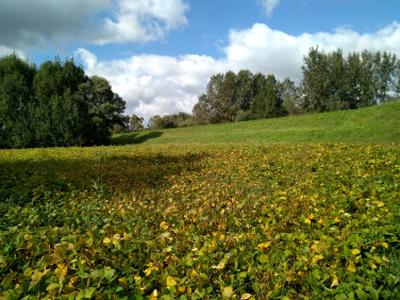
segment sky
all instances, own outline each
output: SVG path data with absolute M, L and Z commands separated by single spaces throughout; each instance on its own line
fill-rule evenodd
M 190 113 L 199 96 L 205 91 L 208 80 L 214 74 L 248 69 L 254 73 L 274 74 L 280 81 L 287 77 L 298 83 L 302 79 L 301 65 L 310 48 L 315 46 L 326 53 L 340 48 L 346 53 L 364 51 L 388 51 L 400 57 L 400 0 L 97 0 L 93 1 L 87 0 L 0 0 L 0 56 L 15 52 L 25 59 L 39 66 L 44 62 L 59 56 L 63 58 L 73 58 L 76 63 L 82 66 L 89 76 L 97 75 L 106 78 L 114 90 L 127 102 L 125 114 L 142 116 L 147 120 L 153 116 L 183 112 Z

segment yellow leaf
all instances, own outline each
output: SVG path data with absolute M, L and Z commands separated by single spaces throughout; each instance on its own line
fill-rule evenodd
M 162 221 L 159 226 L 160 228 L 164 230 L 168 229 L 169 226 L 168 225 L 165 221 Z
M 353 249 L 352 252 L 353 255 L 357 255 L 361 253 L 361 251 L 357 249 Z
M 311 220 L 307 218 L 307 220 L 306 218 L 304 222 L 309 225 L 311 224 Z
M 225 263 L 224 262 L 220 262 L 217 266 L 212 266 L 212 268 L 219 270 L 226 268 L 225 267 Z
M 110 243 L 112 241 L 107 237 L 103 239 L 103 243 L 106 244 Z
M 187 287 L 187 290 L 186 291 L 188 296 L 191 296 L 192 292 L 192 291 L 191 287 Z
M 246 293 L 242 295 L 240 299 L 241 300 L 246 300 L 251 298 L 251 294 L 247 293 Z
M 339 285 L 338 277 L 335 275 L 333 275 L 333 279 L 332 281 L 331 288 L 335 287 Z
M 337 217 L 335 217 L 334 221 L 337 223 L 341 222 L 341 219 Z
M 177 285 L 177 284 L 176 280 L 172 277 L 171 276 L 167 276 L 166 282 L 168 287 Z
M 180 286 L 179 288 L 178 286 L 178 290 L 180 293 L 184 293 L 186 291 L 186 287 L 182 286 Z
M 354 261 L 351 260 L 349 263 L 349 267 L 348 265 L 347 270 L 350 272 L 356 272 L 357 270 L 356 265 L 355 267 Z
M 49 284 L 49 285 L 46 289 L 47 291 L 51 291 L 59 287 L 60 285 L 57 283 L 53 283 Z
M 224 287 L 222 291 L 222 296 L 226 298 L 231 298 L 233 295 L 234 294 L 232 286 L 227 286 L 229 287 Z
M 384 243 L 383 241 L 382 246 L 387 249 L 389 248 L 389 245 L 385 242 Z
M 260 243 L 257 247 L 260 249 L 265 249 L 269 247 L 271 243 L 269 242 L 263 242 L 265 243 Z
M 198 272 L 194 269 L 193 268 L 191 272 L 192 276 L 194 276 L 198 275 Z

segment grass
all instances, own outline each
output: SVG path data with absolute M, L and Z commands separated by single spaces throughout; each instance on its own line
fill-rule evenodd
M 295 116 L 275 119 L 261 120 L 184 128 L 121 134 L 112 136 L 112 145 L 133 144 L 198 144 L 221 143 L 301 143 L 334 142 L 400 142 L 400 102 L 386 104 L 353 111 L 344 111 L 309 115 Z

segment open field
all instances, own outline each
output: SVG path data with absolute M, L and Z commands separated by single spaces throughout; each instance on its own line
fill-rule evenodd
M 400 157 L 398 144 L 363 144 L 323 143 L 249 145 L 237 144 L 180 145 L 146 145 L 87 148 L 13 150 L 0 150 L 0 298 L 9 299 L 34 299 L 47 297 L 66 298 L 179 299 L 261 299 L 265 298 L 300 299 L 332 298 L 393 299 L 400 294 L 400 191 Z
M 153 131 L 145 131 L 138 133 L 132 133 L 115 135 L 111 142 L 116 145 L 127 144 L 174 144 L 235 143 L 305 143 L 336 142 L 400 142 L 400 101 L 387 104 L 350 111 L 345 111 L 288 117 L 283 118 L 233 123 Z

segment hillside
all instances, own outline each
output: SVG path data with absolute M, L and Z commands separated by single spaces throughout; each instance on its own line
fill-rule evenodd
M 392 103 L 350 111 L 343 111 L 281 118 L 234 123 L 221 124 L 183 128 L 121 134 L 113 136 L 112 141 L 113 145 L 130 144 L 197 144 L 220 143 L 274 143 L 285 142 L 290 143 L 325 142 L 400 142 L 400 101 Z

